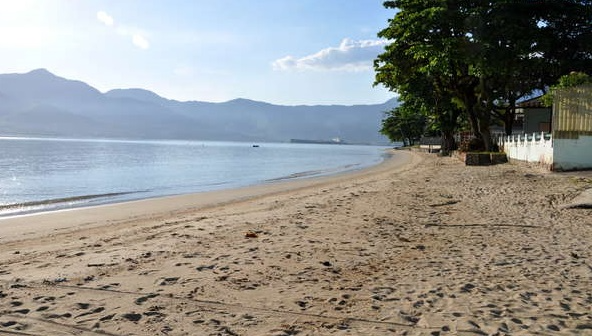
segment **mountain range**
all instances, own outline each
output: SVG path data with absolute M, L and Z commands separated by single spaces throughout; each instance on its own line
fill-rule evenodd
M 342 105 L 286 106 L 244 99 L 236 99 L 220 103 L 193 101 L 183 102 L 164 98 L 151 91 L 140 89 L 116 89 L 103 93 L 84 82 L 66 79 L 55 75 L 44 69 L 40 69 L 22 74 L 0 74 L 0 136 L 74 137 L 80 138 L 151 139 L 176 139 L 285 142 L 291 139 L 326 140 L 338 137 L 349 143 L 385 144 L 389 141 L 378 132 L 385 112 L 397 106 L 397 99 L 391 99 L 383 104 L 346 106 Z

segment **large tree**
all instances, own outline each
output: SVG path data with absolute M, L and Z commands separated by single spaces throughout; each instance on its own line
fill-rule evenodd
M 436 120 L 444 121 L 441 125 L 448 126 L 445 118 L 451 114 L 446 108 L 451 105 L 450 92 L 451 81 L 464 65 L 460 63 L 456 53 L 462 51 L 464 34 L 457 26 L 458 20 L 448 16 L 456 13 L 441 6 L 442 1 L 434 0 L 425 1 L 387 1 L 384 5 L 389 8 L 399 7 L 400 11 L 390 22 L 389 27 L 379 32 L 379 36 L 394 41 L 386 47 L 386 52 L 378 56 L 375 62 L 376 76 L 376 83 L 382 83 L 387 87 L 399 93 L 404 101 L 414 99 L 414 106 L 421 105 L 433 114 Z M 443 127 L 443 148 L 445 152 L 454 148 L 454 142 L 449 127 Z M 440 23 L 446 23 L 444 28 Z
M 463 9 L 455 1 L 433 0 L 417 1 L 409 0 L 385 1 L 385 7 L 399 10 L 387 28 L 379 32 L 378 36 L 392 41 L 375 61 L 376 83 L 380 83 L 406 97 L 412 96 L 430 106 L 438 119 L 451 114 L 450 107 L 455 105 L 467 112 L 473 131 L 480 136 L 483 132 L 489 138 L 489 114 L 480 109 L 479 98 L 476 93 L 480 83 L 479 78 L 472 73 L 471 60 L 476 56 L 475 44 L 471 39 L 471 34 L 466 28 L 466 23 L 470 13 Z M 427 86 L 427 90 L 417 89 L 418 85 Z M 445 148 L 450 146 L 443 142 Z
M 437 115 L 450 113 L 450 107 L 455 105 L 464 112 L 473 132 L 487 150 L 491 148 L 492 142 L 490 127 L 493 118 L 498 118 L 506 123 L 506 132 L 510 132 L 517 101 L 535 90 L 544 90 L 568 70 L 590 71 L 592 58 L 592 8 L 591 1 L 561 0 L 532 2 L 507 0 L 492 1 L 480 0 L 396 0 L 384 2 L 385 7 L 399 10 L 379 36 L 392 41 L 375 61 L 376 84 L 380 83 L 406 97 L 423 100 L 428 106 L 436 106 L 431 111 Z M 416 90 L 418 79 L 428 83 L 432 90 Z
M 590 1 L 546 1 L 536 2 L 505 0 L 492 1 L 475 1 L 467 25 L 478 51 L 474 60 L 474 73 L 480 77 L 479 93 L 485 98 L 483 102 L 487 109 L 493 112 L 493 116 L 504 122 L 506 134 L 511 134 L 517 100 L 530 95 L 535 91 L 544 91 L 563 74 L 576 70 L 591 69 L 592 15 Z

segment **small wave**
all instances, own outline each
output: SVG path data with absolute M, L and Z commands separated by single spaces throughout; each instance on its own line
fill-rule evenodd
M 285 180 L 295 179 L 307 177 L 325 175 L 343 172 L 354 170 L 360 166 L 360 164 L 351 164 L 332 169 L 322 170 L 314 170 L 295 173 L 289 175 L 271 179 L 265 180 L 267 182 L 273 182 Z
M 26 202 L 0 205 L 0 211 L 13 210 L 17 210 L 29 208 L 42 206 L 46 206 L 69 203 L 91 200 L 95 199 L 104 198 L 115 197 L 135 193 L 133 192 L 118 192 L 114 193 L 97 194 L 77 196 L 43 200 Z
M 317 170 L 315 171 L 308 171 L 295 173 L 285 176 L 265 180 L 265 181 L 270 182 L 299 178 L 317 175 L 323 174 L 325 172 L 321 170 Z

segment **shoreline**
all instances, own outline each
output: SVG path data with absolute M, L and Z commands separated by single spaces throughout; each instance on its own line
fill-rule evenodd
M 259 197 L 265 197 L 278 193 L 283 193 L 339 181 L 352 177 L 361 176 L 405 165 L 411 160 L 409 152 L 389 150 L 382 162 L 371 166 L 332 174 L 300 178 L 291 178 L 267 181 L 242 187 L 184 194 L 123 201 L 93 205 L 66 208 L 13 215 L 0 218 L 0 242 L 18 239 L 20 235 L 25 235 L 29 238 L 44 235 L 56 230 L 79 229 L 84 227 L 95 226 L 99 221 L 111 222 L 130 219 L 151 218 L 165 213 L 170 216 L 177 212 L 195 211 L 200 209 L 226 205 Z
M 422 153 L 396 151 L 408 160 L 395 160 L 352 174 L 269 185 L 274 188 L 246 188 L 233 194 L 169 199 L 38 216 L 54 229 L 6 236 L 0 229 L 0 304 L 4 309 L 0 319 L 0 333 L 39 335 L 344 335 L 583 335 L 592 332 L 592 246 L 592 208 L 565 208 L 592 186 L 592 175 L 550 173 L 525 165 L 466 166 L 457 159 Z
M 299 161 L 281 168 L 255 167 L 247 159 L 249 169 L 245 171 L 232 168 L 222 168 L 220 175 L 204 172 L 202 167 L 209 165 L 192 164 L 190 170 L 186 170 L 183 165 L 179 166 L 178 158 L 172 161 L 170 172 L 156 167 L 155 179 L 158 183 L 144 182 L 153 180 L 149 178 L 140 179 L 130 183 L 120 180 L 122 173 L 115 169 L 114 178 L 103 173 L 101 181 L 91 177 L 87 178 L 92 182 L 85 183 L 85 175 L 81 174 L 59 180 L 50 177 L 47 186 L 40 182 L 38 187 L 19 181 L 26 179 L 13 176 L 7 185 L 0 209 L 0 219 L 23 215 L 112 204 L 221 190 L 229 190 L 280 181 L 311 177 L 319 177 L 339 174 L 366 168 L 380 163 L 384 158 L 386 147 L 372 146 L 372 154 L 360 159 L 352 156 L 350 161 L 342 162 L 328 161 L 332 164 L 298 165 Z M 227 144 L 220 147 L 225 150 L 229 148 L 242 148 L 243 143 L 229 142 L 211 142 L 212 149 L 221 144 Z M 139 145 L 159 144 L 163 146 L 170 146 L 175 142 L 159 141 L 138 141 Z M 206 142 L 190 142 L 191 146 L 180 146 L 184 151 L 204 147 Z M 268 154 L 287 144 L 277 143 L 266 143 L 270 149 L 264 149 Z M 78 139 L 49 139 L 58 143 L 66 141 L 85 141 Z M 106 141 L 120 143 L 120 141 L 94 139 L 88 142 L 102 143 Z M 90 169 L 88 174 L 100 174 Z M 117 148 L 108 148 L 113 152 L 117 152 Z M 40 175 L 35 178 L 46 179 Z M 211 172 L 219 172 L 212 168 Z M 26 186 L 20 190 L 20 185 Z M 238 166 L 229 164 L 228 167 Z

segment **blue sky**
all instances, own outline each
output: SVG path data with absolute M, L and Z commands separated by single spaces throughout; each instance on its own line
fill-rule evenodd
M 170 99 L 218 102 L 244 98 L 285 105 L 340 104 L 348 105 L 381 103 L 395 96 L 382 87 L 372 87 L 374 76 L 372 61 L 383 50 L 385 43 L 377 38 L 377 33 L 395 13 L 383 7 L 382 0 L 102 0 L 0 0 L 0 73 L 22 73 L 39 68 L 45 68 L 59 76 L 83 81 L 104 92 L 116 88 L 145 88 Z

